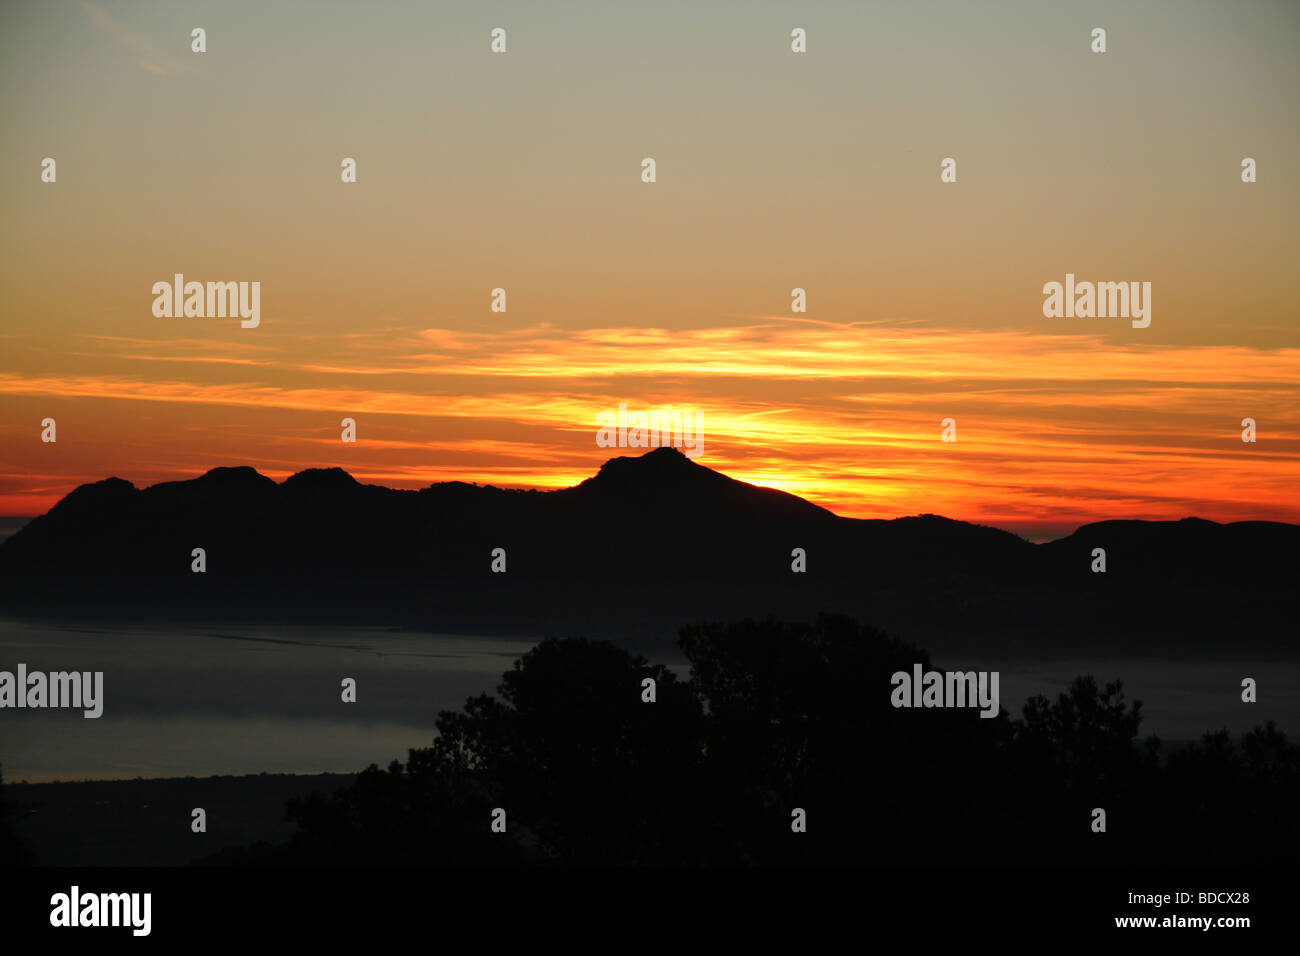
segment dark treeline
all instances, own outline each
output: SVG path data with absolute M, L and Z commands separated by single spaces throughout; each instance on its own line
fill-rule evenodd
M 460 712 L 442 711 L 433 744 L 384 769 L 373 765 L 337 794 L 291 800 L 286 813 L 296 829 L 286 844 L 231 848 L 205 860 L 214 864 L 292 865 L 745 864 L 990 865 L 1255 864 L 1295 860 L 1300 843 L 1294 810 L 1300 803 L 1300 752 L 1270 723 L 1233 742 L 1225 732 L 1207 734 L 1200 744 L 1168 752 L 1155 737 L 1139 743 L 1141 703 L 1126 701 L 1121 686 L 1081 677 L 1055 701 L 1034 697 L 1019 717 L 980 718 L 976 709 L 896 709 L 890 704 L 891 674 L 931 663 L 925 651 L 846 617 L 822 616 L 815 624 L 754 621 L 687 628 L 679 641 L 692 666 L 688 681 L 608 643 L 548 638 L 515 663 L 493 695 L 471 698 Z M 507 833 L 491 832 L 492 809 L 506 810 Z M 793 809 L 806 811 L 807 832 L 791 832 Z M 1106 810 L 1106 833 L 1092 832 L 1093 808 Z M 656 680 L 657 701 L 642 702 L 642 680 Z

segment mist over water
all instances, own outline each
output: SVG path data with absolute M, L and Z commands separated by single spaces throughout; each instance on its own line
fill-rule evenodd
M 494 692 L 502 673 L 537 642 L 533 638 L 433 635 L 355 627 L 131 624 L 103 626 L 0 618 L 0 669 L 12 671 L 20 661 L 37 671 L 104 671 L 104 713 L 100 719 L 84 719 L 80 710 L 5 710 L 0 713 L 0 757 L 6 781 L 26 781 L 192 776 L 220 774 L 354 772 L 372 763 L 384 764 L 432 741 L 438 711 L 460 708 L 469 696 Z M 1157 661 L 1137 659 L 1029 661 L 947 659 L 936 649 L 934 666 L 949 670 L 1000 670 L 1002 706 L 1016 716 L 1027 697 L 1041 693 L 1053 698 L 1077 675 L 1092 673 L 1100 683 L 1122 678 L 1127 697 L 1144 700 L 1142 735 L 1156 734 L 1169 741 L 1197 739 L 1205 732 L 1226 727 L 1235 734 L 1273 718 L 1290 737 L 1300 733 L 1300 664 L 1269 661 L 1248 665 L 1200 660 Z M 686 661 L 674 646 L 645 655 L 687 676 Z M 1259 682 L 1259 704 L 1240 703 L 1240 680 L 1247 675 Z M 341 680 L 357 679 L 357 703 L 341 702 Z
M 99 720 L 84 719 L 79 710 L 5 710 L 0 718 L 0 756 L 7 781 L 286 772 L 357 771 L 372 762 L 384 763 L 432 740 L 438 710 L 460 707 L 468 696 L 493 691 L 502 673 L 536 642 L 527 639 L 439 636 L 330 627 L 135 624 L 103 627 L 0 619 L 0 669 L 12 669 L 21 661 L 31 670 L 103 670 L 105 711 Z M 346 676 L 357 680 L 357 703 L 342 703 L 341 682 Z

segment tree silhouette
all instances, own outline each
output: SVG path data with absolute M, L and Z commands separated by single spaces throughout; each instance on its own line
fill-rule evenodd
M 393 762 L 386 772 L 372 765 L 352 784 L 328 798 L 314 796 L 290 802 L 287 816 L 299 825 L 285 849 L 242 857 L 215 858 L 209 862 L 377 863 L 434 864 L 557 862 L 640 864 L 706 858 L 712 847 L 696 784 L 702 751 L 700 707 L 688 687 L 668 670 L 601 641 L 547 639 L 525 654 L 502 679 L 495 697 L 485 694 L 469 699 L 461 711 L 442 711 L 436 723 L 438 734 L 431 747 L 409 751 L 407 763 Z M 506 833 L 490 831 L 491 812 L 498 807 L 506 811 Z M 655 703 L 642 702 L 642 680 L 655 680 Z
M 1097 864 L 1283 860 L 1300 846 L 1293 810 L 1300 797 L 1300 752 L 1270 723 L 1234 744 L 1225 731 L 1168 754 L 1154 737 L 1140 747 L 1141 702 L 1125 700 L 1122 685 L 1080 676 L 1054 701 L 1031 698 L 1020 719 L 982 718 L 976 708 L 894 708 L 891 702 L 891 674 L 932 665 L 925 651 L 849 618 L 824 614 L 812 623 L 750 620 L 685 628 L 680 643 L 690 664 L 689 681 L 607 642 L 548 638 L 515 662 L 496 688 L 438 716 L 435 740 L 384 771 L 373 765 L 337 794 L 291 801 L 287 814 L 298 826 L 286 845 L 220 853 L 208 862 L 328 864 L 1017 864 Z M 506 810 L 507 832 L 492 833 L 489 824 L 494 807 Z M 1107 810 L 1107 831 L 1093 832 L 1090 813 L 1098 806 Z M 791 813 L 797 807 L 807 812 L 807 832 L 792 832 Z M 644 678 L 656 681 L 656 702 L 642 701 Z
M 552 860 L 574 863 L 656 863 L 707 855 L 711 844 L 699 812 L 702 797 L 698 784 L 702 745 L 701 710 L 689 687 L 663 666 L 654 666 L 607 642 L 547 639 L 523 656 L 503 678 L 496 698 L 485 695 L 469 700 L 462 713 L 443 712 L 438 719 L 439 738 L 421 758 L 474 779 L 507 811 L 510 824 L 526 845 Z M 642 702 L 642 680 L 656 681 L 656 702 Z
M 1190 862 L 1218 862 L 1230 864 L 1257 861 L 1293 866 L 1300 840 L 1300 827 L 1294 809 L 1300 805 L 1300 747 L 1291 744 L 1272 721 L 1248 731 L 1236 747 L 1226 729 L 1205 734 L 1200 742 L 1169 754 L 1156 798 L 1164 827 L 1171 835 L 1166 851 L 1169 855 Z
M 8 803 L 3 778 L 2 766 L 0 766 L 0 866 L 30 866 L 33 862 L 33 856 L 30 848 L 16 833 L 13 823 L 13 815 Z
M 989 768 L 972 764 L 972 754 L 991 754 L 1006 720 L 985 720 L 973 711 L 896 709 L 890 704 L 891 674 L 932 665 L 928 654 L 906 642 L 840 615 L 821 615 L 813 624 L 750 620 L 683 629 L 680 643 L 692 665 L 691 682 L 708 709 L 708 766 L 713 790 L 723 801 L 731 821 L 733 843 L 743 848 L 741 860 L 756 863 L 835 862 L 882 862 L 905 859 L 916 850 L 915 833 L 941 834 L 966 828 L 981 801 L 952 798 L 952 780 L 987 773 Z M 791 833 L 791 810 L 799 806 L 810 814 L 806 834 Z
M 1055 769 L 1051 777 L 1068 790 L 1091 789 L 1105 781 L 1126 777 L 1139 759 L 1132 746 L 1141 725 L 1141 701 L 1126 702 L 1121 681 L 1112 682 L 1099 689 L 1093 676 L 1075 678 L 1067 692 L 1060 695 L 1053 705 L 1041 694 L 1025 702 L 1022 720 L 1015 725 L 1015 743 L 1025 759 L 1033 761 L 1046 777 L 1047 768 Z

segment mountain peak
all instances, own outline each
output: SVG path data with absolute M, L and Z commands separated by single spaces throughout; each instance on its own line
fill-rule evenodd
M 101 506 L 113 501 L 132 496 L 138 492 L 133 483 L 117 477 L 110 477 L 91 483 L 82 484 L 58 502 L 53 510 L 61 509 L 62 512 L 74 511 L 84 507 L 93 508 Z
M 798 516 L 823 518 L 832 516 L 829 511 L 788 493 L 739 481 L 698 463 L 675 448 L 664 445 L 636 457 L 622 456 L 607 460 L 596 474 L 571 490 L 583 495 L 617 500 L 621 503 L 666 509 L 679 514 L 684 510 L 695 510 L 715 516 L 780 518 Z
M 600 468 L 595 478 L 605 475 L 680 475 L 706 473 L 719 474 L 709 469 L 697 464 L 677 449 L 669 446 L 662 446 L 654 449 L 640 456 L 621 456 L 607 460 Z
M 212 468 L 194 481 L 199 486 L 205 488 L 229 488 L 274 486 L 275 482 L 249 466 L 237 466 L 229 467 L 224 466 Z
M 340 490 L 359 487 L 359 482 L 346 471 L 338 467 L 329 468 L 310 468 L 297 473 L 284 480 L 281 486 L 287 489 L 318 491 Z

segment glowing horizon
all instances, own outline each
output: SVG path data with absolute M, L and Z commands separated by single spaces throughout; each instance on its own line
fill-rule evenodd
M 154 419 L 225 420 L 202 457 L 133 429 L 128 408 L 105 414 L 95 439 L 105 462 L 107 441 L 147 450 L 145 467 L 109 469 L 141 486 L 233 464 L 250 464 L 277 480 L 308 467 L 342 467 L 364 482 L 411 488 L 450 479 L 512 487 L 559 488 L 578 484 L 610 457 L 642 454 L 644 449 L 601 449 L 595 443 L 597 415 L 625 402 L 631 409 L 688 408 L 704 419 L 704 451 L 698 462 L 743 481 L 790 491 L 846 517 L 889 517 L 930 512 L 1031 533 L 1110 518 L 1300 519 L 1300 446 L 1295 396 L 1300 389 L 1300 349 L 1161 345 L 1087 335 L 1001 330 L 925 329 L 767 317 L 747 324 L 680 330 L 615 328 L 566 330 L 547 326 L 472 332 L 438 329 L 385 330 L 387 362 L 346 364 L 328 347 L 304 357 L 296 336 L 175 340 L 164 355 L 137 355 L 138 343 L 96 336 L 81 343 L 90 366 L 113 363 L 137 374 L 0 375 L 0 397 L 54 415 L 65 442 L 77 425 L 77 403 L 146 405 Z M 39 514 L 78 483 L 109 476 L 84 472 L 60 486 L 42 485 L 34 455 L 29 483 L 0 495 L 0 508 L 11 514 Z M 1242 444 L 1239 421 L 1247 410 L 1260 422 L 1261 442 Z M 341 417 L 357 418 L 360 442 L 350 446 L 339 441 Z M 940 442 L 940 420 L 957 420 L 958 442 Z M 58 445 L 36 447 L 36 454 L 59 454 Z M 1108 476 L 1105 488 L 1095 487 L 1099 467 Z M 682 353 L 706 356 L 697 363 L 680 361 Z

